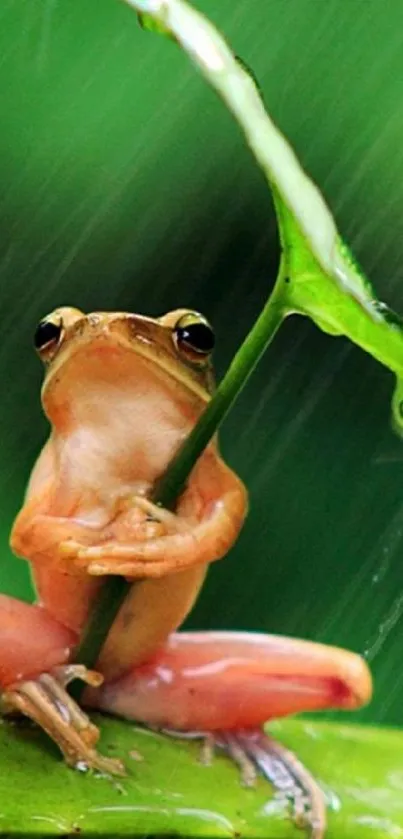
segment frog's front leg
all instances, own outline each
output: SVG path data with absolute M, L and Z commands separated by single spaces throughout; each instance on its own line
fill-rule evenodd
M 70 539 L 61 544 L 60 553 L 76 567 L 93 576 L 115 574 L 132 579 L 157 578 L 189 568 L 195 565 L 205 565 L 225 555 L 237 537 L 245 516 L 245 493 L 240 483 L 236 489 L 232 487 L 224 497 L 213 499 L 205 506 L 198 520 L 172 516 L 170 521 L 166 519 L 167 511 L 155 507 L 154 521 L 148 521 L 142 529 L 137 522 L 131 536 L 130 523 L 127 516 L 116 522 L 110 539 L 101 544 L 87 546 Z
M 308 823 L 314 837 L 322 837 L 325 814 L 323 795 L 312 777 L 293 754 L 264 734 L 262 727 L 267 720 L 299 712 L 333 708 L 355 709 L 369 701 L 372 688 L 371 677 L 366 664 L 359 656 L 343 650 L 305 641 L 251 633 L 207 632 L 203 633 L 180 633 L 171 635 L 167 643 L 151 661 L 134 669 L 122 678 L 104 685 L 97 691 L 87 690 L 86 700 L 90 705 L 167 731 L 208 733 L 218 747 L 225 748 L 242 768 L 244 778 L 251 777 L 251 767 L 256 767 L 284 794 L 294 800 L 295 821 Z
M 56 515 L 48 512 L 47 505 L 48 488 L 46 487 L 38 499 L 28 500 L 15 519 L 10 536 L 10 547 L 16 555 L 41 564 L 46 564 L 49 569 L 61 566 L 64 572 L 68 574 L 68 566 L 60 552 L 60 545 L 67 540 L 74 540 L 82 545 L 89 545 L 100 538 L 101 528 L 96 526 L 85 523 L 72 517 Z
M 0 709 L 6 714 L 18 711 L 34 721 L 51 737 L 61 750 L 67 763 L 73 766 L 83 766 L 122 775 L 123 769 L 121 762 L 100 756 L 95 747 L 99 737 L 99 731 L 69 695 L 65 689 L 69 682 L 77 678 L 95 687 L 102 683 L 102 676 L 79 665 L 69 664 L 69 660 L 77 638 L 72 631 L 57 621 L 43 608 L 0 595 Z
M 204 464 L 196 468 L 199 474 L 181 498 L 176 516 L 144 499 L 133 497 L 133 510 L 123 512 L 111 525 L 100 544 L 85 545 L 71 537 L 60 545 L 60 554 L 75 567 L 86 572 L 92 576 L 119 575 L 130 579 L 159 578 L 172 573 L 183 571 L 195 565 L 205 565 L 224 556 L 237 538 L 246 514 L 246 493 L 243 485 L 222 462 L 220 468 L 221 473 L 215 486 L 203 485 Z M 143 515 L 143 522 L 139 521 L 139 509 Z M 205 478 L 205 485 L 211 480 Z

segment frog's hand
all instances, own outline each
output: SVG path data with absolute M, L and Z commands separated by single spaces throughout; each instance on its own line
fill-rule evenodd
M 78 569 L 84 569 L 92 576 L 119 575 L 131 579 L 159 578 L 168 574 L 179 572 L 196 565 L 205 565 L 224 556 L 237 538 L 245 517 L 247 508 L 246 492 L 244 486 L 225 465 L 221 463 L 221 479 L 213 486 L 206 486 L 200 481 L 196 490 L 192 487 L 184 493 L 179 506 L 177 516 L 171 516 L 169 521 L 165 522 L 166 511 L 162 511 L 161 521 L 169 531 L 173 530 L 172 518 L 177 520 L 176 532 L 169 532 L 164 535 L 139 539 L 135 529 L 131 540 L 129 515 L 123 516 L 113 526 L 113 538 L 102 544 L 86 546 L 70 540 L 60 546 L 60 553 Z M 199 472 L 205 469 L 201 466 Z
M 83 524 L 71 517 L 56 516 L 48 512 L 49 505 L 48 500 L 50 489 L 47 486 L 37 498 L 28 500 L 18 514 L 14 522 L 10 537 L 10 546 L 14 553 L 18 556 L 37 563 L 51 565 L 56 568 L 57 562 L 60 566 L 59 553 L 60 544 L 68 540 L 75 540 L 84 545 L 90 544 L 99 538 L 100 528 Z M 69 569 L 69 563 L 62 562 L 63 570 L 67 573 Z
M 65 627 L 48 614 L 44 608 L 27 604 L 0 594 L 0 708 L 4 713 L 21 712 L 39 724 L 61 749 L 67 763 L 73 766 L 80 765 L 122 775 L 123 769 L 121 762 L 102 757 L 95 748 L 100 733 L 65 690 L 66 685 L 73 679 L 78 678 L 94 686 L 100 684 L 102 677 L 80 665 L 71 665 L 67 663 L 77 639 L 73 632 Z
M 351 652 L 310 642 L 262 634 L 221 632 L 173 633 L 163 649 L 147 664 L 137 667 L 120 679 L 87 694 L 87 701 L 91 704 L 122 716 L 160 727 L 186 731 L 194 730 L 213 731 L 225 729 L 244 729 L 261 725 L 269 719 L 305 711 L 334 708 L 354 709 L 368 702 L 372 691 L 371 677 L 367 665 L 361 657 Z

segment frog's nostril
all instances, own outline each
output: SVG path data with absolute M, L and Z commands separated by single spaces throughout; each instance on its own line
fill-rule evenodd
M 87 322 L 90 327 L 92 327 L 96 328 L 101 323 L 103 319 L 99 313 L 90 313 L 87 317 Z

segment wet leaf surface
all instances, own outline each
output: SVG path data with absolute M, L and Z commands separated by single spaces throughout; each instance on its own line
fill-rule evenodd
M 1 835 L 54 835 L 150 836 L 261 837 L 273 839 L 303 836 L 290 822 L 285 805 L 275 798 L 268 784 L 259 778 L 256 790 L 246 790 L 240 786 L 236 768 L 223 756 L 219 755 L 211 768 L 201 765 L 198 759 L 199 748 L 196 743 L 177 741 L 125 722 L 102 718 L 102 746 L 104 753 L 124 758 L 128 771 L 127 779 L 118 780 L 71 771 L 63 765 L 51 743 L 31 724 L 3 722 L 0 728 L 0 762 L 1 788 L 0 819 Z M 389 729 L 294 720 L 271 725 L 270 731 L 295 752 L 321 783 L 327 797 L 329 810 L 328 839 L 379 839 L 386 836 L 403 837 L 403 734 Z

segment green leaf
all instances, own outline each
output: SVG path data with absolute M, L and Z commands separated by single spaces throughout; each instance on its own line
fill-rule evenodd
M 234 55 L 225 40 L 210 22 L 183 0 L 168 0 L 156 3 L 151 0 L 124 0 L 138 11 L 147 12 L 157 25 L 162 23 L 194 62 L 206 80 L 216 91 L 235 118 L 256 161 L 262 170 L 272 191 L 278 218 L 283 255 L 282 265 L 285 269 L 276 286 L 275 303 L 282 305 L 284 314 L 295 312 L 309 316 L 322 329 L 332 335 L 345 335 L 391 370 L 398 378 L 392 405 L 395 428 L 403 435 L 403 331 L 401 319 L 378 300 L 368 280 L 339 234 L 333 216 L 319 190 L 304 171 L 291 147 L 272 120 L 264 105 L 258 86 L 248 67 Z
M 241 789 L 237 770 L 226 757 L 219 755 L 211 767 L 202 766 L 198 760 L 199 744 L 175 740 L 132 724 L 97 716 L 96 721 L 101 723 L 103 752 L 124 758 L 128 769 L 127 778 L 116 780 L 79 773 L 65 767 L 52 745 L 39 730 L 26 723 L 3 722 L 0 728 L 0 765 L 1 787 L 0 832 L 8 836 L 87 835 L 114 836 L 263 837 L 272 839 L 305 836 L 290 823 L 286 805 L 274 798 L 269 784 L 260 778 L 255 790 Z M 270 732 L 296 753 L 322 785 L 328 800 L 329 816 L 328 839 L 380 839 L 403 836 L 403 733 L 387 729 L 293 720 L 271 724 Z
M 400 317 L 378 300 L 371 284 L 357 264 L 347 246 L 339 237 L 334 241 L 339 257 L 337 264 L 349 265 L 349 281 L 345 286 L 331 268 L 326 272 L 315 256 L 310 242 L 304 236 L 296 219 L 276 193 L 275 202 L 282 241 L 284 270 L 276 285 L 277 296 L 287 313 L 297 313 L 308 316 L 324 331 L 334 336 L 343 335 L 369 353 L 396 375 L 397 382 L 392 402 L 393 421 L 397 432 L 403 435 L 403 323 Z

